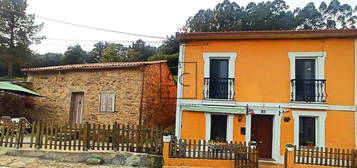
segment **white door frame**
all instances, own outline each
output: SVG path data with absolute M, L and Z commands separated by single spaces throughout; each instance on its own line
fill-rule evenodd
M 280 155 L 280 135 L 281 121 L 282 115 L 283 114 L 279 115 L 279 111 L 265 111 L 265 113 L 256 113 L 253 115 L 273 115 L 273 124 L 272 147 L 272 159 L 273 159 L 278 163 L 283 163 L 283 156 Z M 246 118 L 246 137 L 245 135 L 246 142 L 250 142 L 251 138 L 251 115 L 247 115 Z

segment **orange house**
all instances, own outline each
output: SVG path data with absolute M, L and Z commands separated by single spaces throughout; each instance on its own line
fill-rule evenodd
M 348 30 L 279 31 L 219 32 L 177 33 L 177 37 L 180 42 L 178 95 L 175 133 L 178 138 L 191 139 L 200 139 L 220 141 L 253 141 L 257 143 L 260 154 L 260 158 L 272 160 L 277 163 L 282 163 L 286 144 L 291 144 L 309 146 L 351 148 L 356 148 L 356 124 L 357 86 L 356 77 L 357 69 L 357 28 Z

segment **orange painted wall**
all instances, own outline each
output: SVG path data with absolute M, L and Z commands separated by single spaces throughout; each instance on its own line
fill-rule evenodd
M 327 103 L 335 105 L 353 105 L 354 97 L 354 39 L 324 39 L 322 40 L 252 40 L 230 41 L 209 41 L 205 42 L 199 41 L 195 41 L 191 42 L 185 46 L 185 54 L 184 61 L 193 63 L 186 63 L 184 69 L 185 73 L 190 73 L 185 75 L 184 80 L 185 87 L 184 88 L 184 98 L 189 99 L 197 99 L 201 100 L 203 96 L 203 76 L 204 71 L 203 52 L 236 52 L 237 56 L 235 70 L 235 100 L 243 102 L 265 102 L 286 103 L 290 102 L 290 64 L 288 52 L 313 52 L 326 51 L 327 55 L 325 63 L 325 78 L 327 81 L 327 95 L 328 93 Z
M 182 138 L 187 139 L 205 139 L 205 130 L 206 126 L 205 125 L 206 121 L 205 120 L 205 116 L 203 112 L 199 112 L 183 111 L 182 118 Z M 243 116 L 241 121 L 238 121 L 238 116 L 234 114 L 233 123 L 233 141 L 236 141 L 241 142 L 245 141 L 245 135 L 241 135 L 240 131 L 241 127 L 245 127 L 245 116 Z
M 233 141 L 244 142 L 245 140 L 245 135 L 242 135 L 241 132 L 241 128 L 246 126 L 245 123 L 246 123 L 246 119 L 245 115 L 242 115 L 242 120 L 240 121 L 238 121 L 238 115 L 234 115 L 233 124 Z
M 344 111 L 326 111 L 327 114 L 325 122 L 325 147 L 335 147 L 342 148 L 351 149 L 355 148 L 354 123 L 354 112 Z M 298 124 L 299 121 L 293 118 L 292 113 L 285 113 L 282 118 L 281 125 L 281 134 L 280 139 L 281 143 L 280 147 L 281 155 L 283 155 L 285 150 L 285 144 L 294 144 L 294 124 Z M 285 117 L 289 117 L 292 119 L 288 122 L 284 122 L 283 119 Z M 295 110 L 297 109 L 290 109 L 290 111 L 302 111 L 301 109 Z M 311 111 L 313 110 L 308 110 Z
M 350 148 L 355 148 L 354 119 L 354 112 L 346 111 L 328 111 L 327 114 L 325 126 L 326 130 L 325 139 L 326 139 L 325 144 L 326 147 L 334 147 L 347 148 L 352 149 Z
M 182 114 L 182 134 L 182 138 L 187 139 L 205 139 L 205 117 L 204 113 L 200 112 L 183 111 Z

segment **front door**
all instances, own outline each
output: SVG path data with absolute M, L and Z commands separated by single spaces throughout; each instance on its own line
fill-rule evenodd
M 71 96 L 71 102 L 69 118 L 70 123 L 80 123 L 82 115 L 83 107 L 83 101 L 84 93 L 82 92 L 73 92 Z
M 272 157 L 272 144 L 273 124 L 273 116 L 271 115 L 252 115 L 251 120 L 251 141 L 256 141 L 259 153 L 259 158 L 266 159 L 271 159 Z

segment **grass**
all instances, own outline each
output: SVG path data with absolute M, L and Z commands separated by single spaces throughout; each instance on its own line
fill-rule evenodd
M 19 77 L 13 76 L 15 77 L 10 78 L 6 76 L 0 76 L 0 81 L 24 81 L 27 79 L 24 77 Z

